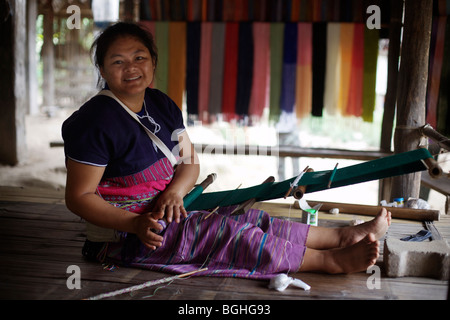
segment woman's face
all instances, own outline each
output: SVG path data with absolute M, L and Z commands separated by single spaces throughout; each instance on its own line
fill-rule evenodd
M 104 60 L 103 65 L 100 69 L 101 74 L 107 83 L 111 91 L 117 95 L 127 97 L 143 94 L 146 88 L 150 85 L 153 80 L 154 72 L 154 65 L 152 57 L 146 46 L 136 38 L 131 37 L 120 37 L 111 44 L 106 53 Z

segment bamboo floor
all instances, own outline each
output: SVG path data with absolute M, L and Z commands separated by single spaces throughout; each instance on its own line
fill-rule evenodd
M 85 224 L 65 207 L 62 192 L 34 189 L 0 187 L 0 299 L 29 300 L 81 300 L 103 293 L 125 288 L 152 280 L 172 276 L 167 274 L 144 270 L 121 267 L 109 270 L 100 264 L 86 261 L 81 254 L 85 233 Z M 194 277 L 176 280 L 169 284 L 165 284 L 158 288 L 152 287 L 130 293 L 117 296 L 111 299 L 124 300 L 231 300 L 235 301 L 266 300 L 356 299 L 371 300 L 446 300 L 448 293 L 448 285 L 447 281 L 419 277 L 387 278 L 383 271 L 382 254 L 377 264 L 381 269 L 380 289 L 370 289 L 368 285 L 370 274 L 364 272 L 347 275 L 330 275 L 315 273 L 298 273 L 290 275 L 302 280 L 312 286 L 309 292 L 291 286 L 282 293 L 268 289 L 268 282 L 234 278 Z M 395 219 L 387 235 L 398 238 L 416 233 L 423 228 L 422 223 Z M 299 219 L 299 212 L 288 204 L 266 203 L 257 203 L 255 207 L 264 209 L 274 216 L 292 219 Z M 343 226 L 356 216 L 342 214 L 336 217 L 326 213 L 320 213 L 320 226 Z M 74 265 L 79 267 L 81 289 L 68 289 L 67 282 L 72 273 L 68 267 Z M 434 222 L 444 239 L 450 240 L 450 216 L 442 216 L 439 222 Z M 371 217 L 357 216 L 362 219 L 371 219 Z

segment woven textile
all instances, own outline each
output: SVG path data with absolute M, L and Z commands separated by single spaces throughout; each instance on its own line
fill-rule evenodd
M 162 246 L 155 250 L 150 250 L 138 243 L 136 247 L 129 251 L 134 253 L 133 258 L 128 259 L 128 266 L 148 269 L 161 272 L 184 273 L 208 267 L 208 270 L 199 274 L 203 276 L 236 277 L 258 279 L 269 279 L 278 273 L 296 272 L 301 265 L 306 248 L 305 244 L 310 226 L 290 221 L 271 218 L 265 211 L 251 210 L 244 215 L 233 217 L 229 216 L 234 207 L 227 207 L 205 220 L 204 217 L 209 213 L 200 211 L 191 212 L 189 216 L 178 224 L 174 223 L 169 224 L 162 235 L 164 239 Z M 107 257 L 117 263 L 123 263 L 124 257 L 125 241 L 118 243 L 110 243 L 107 248 Z

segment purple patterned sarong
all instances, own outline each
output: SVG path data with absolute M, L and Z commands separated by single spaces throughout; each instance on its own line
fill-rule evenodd
M 200 211 L 191 212 L 188 217 L 179 223 L 170 223 L 162 235 L 164 239 L 162 246 L 155 250 L 150 250 L 141 244 L 138 249 L 134 258 L 127 264 L 130 266 L 171 273 L 185 273 L 206 267 L 209 269 L 196 275 L 207 276 L 235 277 L 259 279 L 269 279 L 276 273 L 296 272 L 301 265 L 306 248 L 305 244 L 310 226 L 270 217 L 268 213 L 256 209 L 249 210 L 245 215 L 229 217 L 234 207 L 228 207 L 219 209 L 217 214 L 211 215 L 208 219 L 204 219 L 210 212 Z M 117 263 L 122 262 L 124 241 L 117 243 L 110 243 L 107 250 L 107 257 Z
M 196 274 L 200 276 L 215 276 L 260 279 L 268 279 L 279 273 L 296 272 L 301 265 L 306 248 L 306 241 L 310 226 L 295 222 L 273 218 L 266 212 L 254 209 L 249 210 L 246 214 L 238 216 L 229 216 L 235 207 L 222 207 L 207 219 L 203 219 L 210 213 L 206 211 L 193 211 L 179 223 L 170 223 L 161 234 L 164 238 L 162 246 L 154 250 L 147 249 L 134 234 L 122 234 L 122 239 L 118 242 L 107 242 L 99 255 L 114 263 L 157 271 L 180 274 L 208 267 L 206 271 Z M 150 210 L 152 199 L 163 190 L 172 177 L 173 171 L 160 169 L 165 167 L 160 160 L 153 166 L 135 175 L 102 182 L 99 187 L 99 192 L 104 199 L 112 204 L 133 212 L 142 213 Z M 158 175 L 153 174 L 158 167 Z M 125 194 L 120 195 L 122 187 Z M 155 181 L 151 181 L 151 177 L 155 177 Z

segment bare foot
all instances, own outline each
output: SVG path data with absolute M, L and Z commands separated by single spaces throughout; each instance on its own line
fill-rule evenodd
M 376 240 L 378 240 L 385 235 L 391 223 L 391 213 L 384 208 L 383 207 L 379 214 L 372 220 L 356 226 L 346 227 L 340 229 L 340 247 L 343 248 L 357 243 L 364 238 L 369 234 L 373 234 Z
M 325 261 L 324 271 L 331 274 L 338 274 L 342 273 L 346 274 L 364 271 L 369 267 L 375 264 L 377 259 L 379 256 L 379 243 L 374 234 L 370 233 L 360 241 L 348 247 L 328 250 L 324 252 L 327 256 L 324 261 Z

